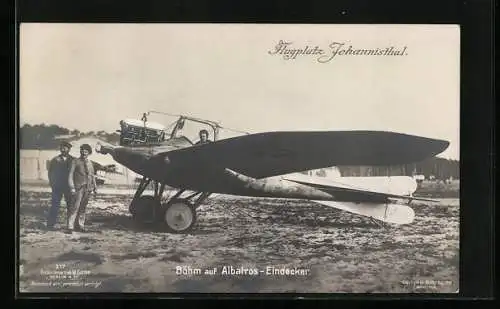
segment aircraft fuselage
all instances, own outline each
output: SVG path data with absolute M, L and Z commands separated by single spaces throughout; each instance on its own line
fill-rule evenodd
M 302 184 L 287 180 L 280 176 L 269 177 L 258 179 L 247 176 L 227 168 L 202 164 L 186 166 L 176 164 L 167 156 L 154 156 L 157 154 L 180 148 L 165 145 L 153 148 L 149 147 L 131 147 L 101 148 L 100 153 L 110 153 L 116 161 L 138 174 L 171 187 L 180 189 L 234 195 L 254 197 L 284 198 L 332 201 L 352 201 L 357 199 L 361 202 L 384 202 L 378 199 L 340 190 L 321 190 L 312 186 Z

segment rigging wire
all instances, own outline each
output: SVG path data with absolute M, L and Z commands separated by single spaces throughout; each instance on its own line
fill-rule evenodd
M 247 134 L 251 134 L 250 132 L 228 127 L 222 126 L 217 122 L 202 119 L 194 117 L 190 117 L 183 115 L 157 111 L 153 110 L 146 112 L 147 116 L 151 113 L 163 114 L 164 115 L 175 117 L 184 117 L 184 118 L 197 120 L 204 121 L 210 123 L 214 125 L 220 129 L 223 129 L 237 133 Z
M 240 130 L 236 129 L 229 128 L 225 127 L 219 126 L 219 128 L 234 132 L 236 133 L 251 134 L 250 132 Z

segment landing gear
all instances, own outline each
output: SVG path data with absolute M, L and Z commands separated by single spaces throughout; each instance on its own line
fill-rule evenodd
M 183 199 L 175 199 L 161 205 L 159 213 L 157 217 L 158 223 L 163 225 L 169 232 L 177 233 L 178 232 L 187 232 L 192 229 L 196 221 L 196 210 L 193 204 L 187 200 Z
M 133 199 L 129 207 L 130 212 L 136 221 L 143 223 L 150 223 L 154 222 L 155 211 L 158 207 L 158 203 L 157 199 L 153 196 L 148 195 L 146 196 L 141 196 Z
M 143 178 L 128 209 L 135 220 L 142 223 L 158 225 L 170 232 L 175 233 L 185 233 L 191 230 L 196 222 L 196 210 L 208 197 L 211 193 L 203 192 L 196 192 L 185 198 L 180 197 L 186 190 L 180 190 L 172 197 L 167 199 L 163 199 L 163 194 L 165 189 L 165 185 L 158 182 L 154 181 L 154 195 L 142 195 L 145 190 L 151 182 L 151 179 Z

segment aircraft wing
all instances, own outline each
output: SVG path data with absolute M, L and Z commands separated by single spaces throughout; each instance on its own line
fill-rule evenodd
M 348 165 L 393 165 L 417 162 L 440 153 L 448 147 L 449 142 L 445 141 L 398 133 L 378 131 L 335 131 L 323 132 L 272 132 L 252 134 L 225 139 L 206 144 L 183 148 L 156 154 L 154 157 L 163 160 L 167 157 L 170 162 L 176 166 L 188 166 L 194 170 L 206 166 L 223 169 L 227 168 L 257 179 L 315 169 L 333 166 Z

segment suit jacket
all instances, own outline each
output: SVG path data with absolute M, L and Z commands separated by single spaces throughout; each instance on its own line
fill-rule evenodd
M 52 159 L 49 163 L 48 168 L 48 177 L 50 185 L 53 189 L 65 190 L 69 189 L 68 179 L 71 163 L 75 158 L 70 155 L 65 159 L 62 155 L 58 155 Z
M 70 189 L 78 190 L 86 186 L 89 192 L 96 189 L 95 171 L 92 162 L 87 158 L 87 164 L 85 164 L 85 160 L 81 158 L 77 158 L 72 160 L 70 169 L 69 174 L 69 185 Z

